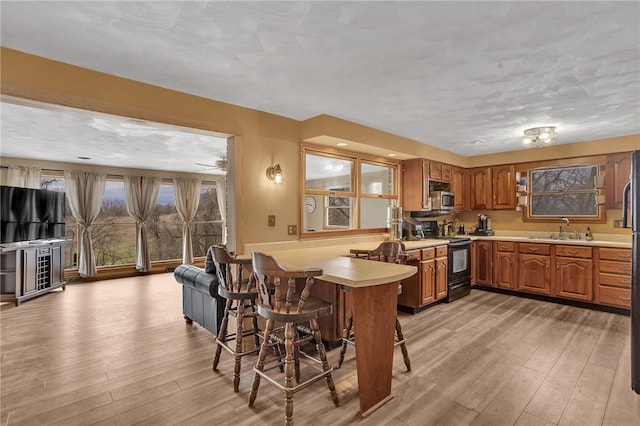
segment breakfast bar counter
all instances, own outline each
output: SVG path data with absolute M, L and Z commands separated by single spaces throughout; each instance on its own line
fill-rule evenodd
M 318 279 L 348 287 L 353 293 L 354 331 L 359 338 L 356 346 L 356 362 L 358 377 L 360 413 L 365 416 L 391 398 L 391 384 L 398 285 L 399 281 L 413 275 L 418 271 L 415 266 L 369 261 L 348 256 L 350 248 L 364 248 L 364 245 L 357 244 L 287 250 L 257 250 L 273 256 L 283 267 L 291 269 L 322 268 L 323 274 Z

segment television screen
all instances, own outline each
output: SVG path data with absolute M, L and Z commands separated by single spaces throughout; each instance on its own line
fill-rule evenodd
M 61 192 L 35 189 L 4 186 L 0 186 L 0 242 L 5 243 L 46 239 L 65 238 L 65 194 Z

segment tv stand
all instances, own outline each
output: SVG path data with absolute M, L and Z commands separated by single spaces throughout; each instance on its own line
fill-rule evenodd
M 9 247 L 3 247 L 0 256 L 0 289 L 2 294 L 15 294 L 15 303 L 17 307 L 22 302 L 49 292 L 57 288 L 65 289 L 66 283 L 64 279 L 64 240 L 44 242 L 28 242 L 27 244 Z

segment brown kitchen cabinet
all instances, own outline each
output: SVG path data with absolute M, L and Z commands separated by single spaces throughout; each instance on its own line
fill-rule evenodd
M 312 291 L 312 296 L 330 303 L 333 305 L 333 311 L 331 315 L 320 317 L 318 323 L 323 340 L 327 341 L 329 345 L 334 347 L 338 345 L 342 338 L 343 332 L 347 320 L 351 314 L 352 306 L 352 294 L 343 290 L 341 286 L 334 283 L 316 279 Z M 300 286 L 305 284 L 296 282 L 296 285 Z
M 486 210 L 492 208 L 492 190 L 491 169 L 488 167 L 481 167 L 479 168 L 474 168 L 470 170 L 471 184 L 471 210 Z
M 555 295 L 560 297 L 591 302 L 593 299 L 593 270 L 592 251 L 592 247 L 584 247 L 555 245 Z
M 631 153 L 627 152 L 628 153 L 623 153 L 607 155 L 606 174 L 605 181 L 606 207 L 611 209 L 618 208 L 622 208 L 622 198 L 624 186 L 630 181 L 631 161 Z
M 471 245 L 471 276 L 470 280 L 471 286 L 475 286 L 477 283 L 477 263 L 478 265 L 477 256 L 477 242 L 472 240 Z
M 492 204 L 491 208 L 495 210 L 504 209 L 515 209 L 516 205 L 516 188 L 515 165 L 511 165 L 493 166 L 490 173 L 491 177 L 492 185 L 491 189 L 492 193 Z
M 550 270 L 551 266 L 550 245 L 546 244 L 541 244 L 519 243 L 517 290 L 547 295 L 552 295 Z
M 594 277 L 595 301 L 600 304 L 630 309 L 631 305 L 631 249 L 596 247 L 594 248 L 595 270 Z
M 517 256 L 515 248 L 516 244 L 513 242 L 498 241 L 493 243 L 496 251 L 495 258 L 495 286 L 499 288 L 516 290 L 517 272 Z
M 454 196 L 454 210 L 458 211 L 462 211 L 466 209 L 468 205 L 468 201 L 464 202 L 468 197 L 468 191 L 465 191 L 465 187 L 469 187 L 465 183 L 465 178 L 467 174 L 465 170 L 461 168 L 455 167 L 451 167 L 451 182 L 450 189 Z
M 433 180 L 441 182 L 442 180 L 442 164 L 440 163 L 434 162 L 430 162 L 429 165 L 429 178 Z
M 402 292 L 399 296 L 398 301 L 399 308 L 404 311 L 415 312 L 428 305 L 447 296 L 448 265 L 447 256 L 447 245 L 429 247 L 419 250 L 409 250 L 407 264 L 418 266 L 418 273 L 402 281 Z
M 493 260 L 492 241 L 480 241 L 476 241 L 476 285 L 494 286 L 492 273 L 493 267 Z
M 428 209 L 431 207 L 429 191 L 429 161 L 422 159 L 405 160 L 402 164 L 403 181 L 402 202 L 402 206 L 405 211 L 416 211 Z

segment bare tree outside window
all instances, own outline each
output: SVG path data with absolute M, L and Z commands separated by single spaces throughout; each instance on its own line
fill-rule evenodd
M 529 171 L 530 189 L 530 217 L 544 217 L 548 216 L 559 217 L 598 217 L 598 210 L 596 203 L 594 185 L 594 178 L 598 173 L 598 166 L 572 166 L 574 167 L 553 168 Z

